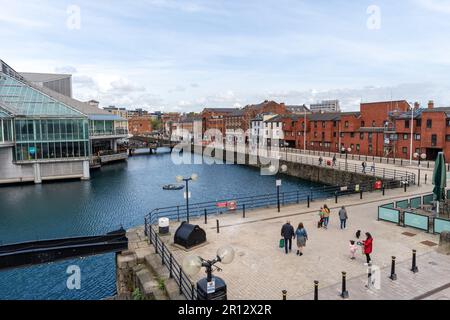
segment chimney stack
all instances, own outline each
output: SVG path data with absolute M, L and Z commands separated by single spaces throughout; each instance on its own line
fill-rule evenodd
M 428 109 L 433 109 L 434 107 L 434 101 L 432 100 L 431 99 L 428 103 Z
M 419 102 L 415 102 L 414 105 L 414 109 L 416 110 L 420 108 L 420 106 Z

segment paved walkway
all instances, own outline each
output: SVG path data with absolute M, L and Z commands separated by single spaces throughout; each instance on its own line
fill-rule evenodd
M 320 280 L 320 295 L 329 299 L 338 298 L 337 292 L 341 282 L 341 271 L 347 271 L 352 299 L 366 299 L 367 292 L 363 286 L 367 277 L 364 257 L 360 254 L 355 262 L 349 259 L 349 240 L 354 239 L 356 230 L 371 232 L 374 238 L 373 262 L 387 273 L 393 255 L 397 256 L 399 281 L 391 286 L 400 286 L 384 294 L 376 293 L 370 296 L 376 299 L 391 297 L 398 299 L 412 299 L 411 291 L 418 295 L 423 294 L 450 281 L 444 277 L 434 277 L 434 271 L 441 267 L 449 269 L 450 258 L 433 254 L 434 248 L 421 243 L 425 240 L 438 243 L 438 236 L 412 229 L 399 227 L 391 223 L 377 221 L 377 207 L 395 198 L 400 199 L 431 191 L 431 185 L 420 187 L 412 187 L 407 194 L 400 190 L 389 190 L 384 198 L 380 192 L 366 195 L 365 200 L 361 201 L 358 196 L 342 197 L 338 206 L 334 205 L 334 199 L 313 203 L 309 209 L 303 204 L 283 208 L 281 214 L 272 208 L 247 212 L 247 218 L 242 218 L 241 213 L 227 214 L 209 218 L 209 224 L 205 226 L 202 219 L 190 222 L 199 224 L 207 233 L 208 244 L 190 252 L 186 252 L 171 245 L 173 237 L 164 238 L 168 243 L 176 259 L 181 263 L 184 257 L 195 254 L 207 259 L 214 257 L 217 249 L 224 245 L 230 245 L 237 251 L 233 264 L 221 266 L 222 272 L 215 272 L 216 276 L 222 277 L 228 283 L 229 299 L 281 299 L 282 290 L 288 290 L 288 299 L 308 299 L 312 293 L 314 280 Z M 283 250 L 278 248 L 281 226 L 289 219 L 295 227 L 299 222 L 303 222 L 309 234 L 309 239 L 304 256 L 298 257 L 293 253 L 286 255 Z M 328 230 L 317 229 L 317 212 L 322 203 L 328 203 L 332 210 L 331 223 Z M 415 277 L 428 286 L 415 285 L 412 276 L 408 274 L 406 266 L 410 263 L 412 249 L 418 250 L 420 272 Z M 340 230 L 338 225 L 337 210 L 344 203 L 348 208 L 349 218 L 347 230 Z M 220 234 L 216 232 L 215 219 L 220 221 Z M 178 224 L 172 223 L 170 233 L 175 234 Z M 205 275 L 201 273 L 191 279 L 195 282 Z M 427 261 L 437 261 L 438 268 Z M 414 236 L 404 235 L 405 230 Z M 403 283 L 408 283 L 404 289 Z

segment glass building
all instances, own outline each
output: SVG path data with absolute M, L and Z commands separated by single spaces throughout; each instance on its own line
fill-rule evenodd
M 103 110 L 99 109 L 56 92 L 48 88 L 34 84 L 0 60 L 1 67 L 0 74 L 0 182 L 34 181 L 38 183 L 44 180 L 67 178 L 77 178 L 88 179 L 90 163 L 92 163 L 92 148 L 94 139 L 96 145 L 100 142 L 103 149 L 113 153 L 117 150 L 117 139 L 127 138 L 126 121 Z

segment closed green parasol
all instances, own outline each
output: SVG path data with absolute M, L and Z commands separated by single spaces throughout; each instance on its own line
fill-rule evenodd
M 434 199 L 437 203 L 437 215 L 439 215 L 439 206 L 440 202 L 444 200 L 445 198 L 446 178 L 447 180 L 446 171 L 446 167 L 443 152 L 439 152 L 437 158 L 435 162 L 435 166 L 433 174 L 433 180 L 434 190 L 433 188 Z

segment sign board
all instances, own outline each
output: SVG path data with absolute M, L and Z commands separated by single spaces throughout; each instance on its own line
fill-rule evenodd
M 216 205 L 217 208 L 227 208 L 228 203 L 226 202 L 218 202 Z
M 185 191 L 184 194 L 184 199 L 187 199 L 187 196 Z M 191 193 L 190 191 L 188 195 L 189 199 L 191 198 Z
M 227 205 L 228 209 L 231 210 L 236 210 L 237 206 L 237 202 L 235 201 L 229 201 Z
M 211 282 L 207 282 L 207 294 L 210 294 L 215 293 L 215 279 L 213 278 Z
M 29 147 L 29 154 L 34 155 L 36 152 L 36 148 L 34 147 Z
M 340 191 L 347 191 L 348 189 L 348 187 L 346 186 L 344 186 L 340 188 Z
M 355 192 L 359 192 L 360 190 L 360 185 L 358 184 L 356 185 L 355 186 Z
M 276 179 L 276 186 L 278 187 L 282 186 L 282 180 L 278 179 L 277 181 Z

